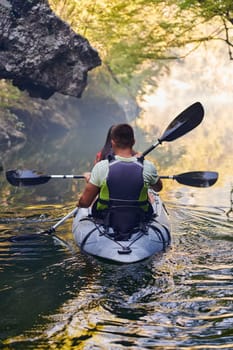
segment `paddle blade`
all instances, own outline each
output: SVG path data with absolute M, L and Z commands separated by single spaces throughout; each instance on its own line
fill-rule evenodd
M 173 177 L 178 183 L 190 186 L 199 187 L 209 187 L 215 184 L 218 178 L 218 174 L 217 172 L 205 171 L 195 171 L 193 172 L 185 173 L 177 175 Z
M 6 172 L 6 178 L 9 183 L 14 186 L 30 186 L 47 183 L 50 179 L 52 177 L 48 176 L 43 176 L 32 170 L 10 170 Z
M 178 115 L 168 126 L 159 141 L 161 143 L 164 141 L 172 141 L 182 136 L 190 131 L 200 124 L 204 116 L 204 109 L 201 103 L 200 102 L 196 102 L 190 106 Z

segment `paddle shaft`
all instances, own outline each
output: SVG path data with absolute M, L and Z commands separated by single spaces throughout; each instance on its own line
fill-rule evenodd
M 144 157 L 153 150 L 159 145 L 162 143 L 158 138 L 158 141 L 156 142 L 152 145 L 146 150 L 143 152 L 140 158 L 143 157 Z
M 180 183 L 185 185 L 197 187 L 209 187 L 213 185 L 214 185 L 218 178 L 218 174 L 217 172 L 205 171 L 193 171 L 195 172 L 191 172 L 174 175 L 166 176 L 160 176 L 160 178 L 165 179 L 170 179 L 175 180 Z M 76 207 L 69 213 L 50 228 L 42 233 L 49 234 L 53 234 L 58 226 L 59 226 L 63 223 L 68 219 L 78 213 L 78 208 Z M 33 236 L 26 235 L 20 236 L 22 235 L 18 236 L 15 236 L 5 240 L 9 241 L 16 241 L 24 239 L 30 238 Z M 33 237 L 39 235 L 35 233 Z M 73 175 L 68 176 L 73 178 Z
M 188 107 L 175 118 L 168 126 L 164 132 L 159 139 L 146 150 L 142 154 L 140 158 L 143 158 L 154 149 L 165 141 L 169 142 L 175 140 L 180 137 L 186 134 L 195 128 L 200 124 L 203 119 L 204 115 L 204 110 L 202 105 L 198 101 Z
M 159 176 L 160 179 L 173 179 L 174 181 L 175 177 L 174 175 L 169 175 L 171 176 Z
M 86 177 L 83 175 L 48 175 L 48 177 L 53 178 L 61 178 L 65 179 L 69 178 L 80 179 L 82 179 Z
M 69 213 L 65 216 L 49 229 L 45 232 L 50 233 L 54 233 L 57 227 L 64 223 L 66 220 L 73 216 L 78 212 L 78 208 L 77 207 L 75 208 Z

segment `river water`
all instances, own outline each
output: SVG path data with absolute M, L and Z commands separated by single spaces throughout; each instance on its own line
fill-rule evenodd
M 221 114 L 222 126 L 218 127 L 219 108 L 212 95 L 208 98 L 203 96 L 207 116 L 201 127 L 168 146 L 162 146 L 150 156 L 156 161 L 161 175 L 165 175 L 194 170 L 215 170 L 219 172 L 219 181 L 211 188 L 186 187 L 169 180 L 164 180 L 164 189 L 161 195 L 169 212 L 172 229 L 172 245 L 168 251 L 146 262 L 127 266 L 119 266 L 104 263 L 82 254 L 74 244 L 71 232 L 71 219 L 60 226 L 54 236 L 38 234 L 52 225 L 74 208 L 78 196 L 83 186 L 82 180 L 50 180 L 48 184 L 38 186 L 14 188 L 7 183 L 3 171 L 0 178 L 2 195 L 0 226 L 0 348 L 5 349 L 196 349 L 233 349 L 233 287 L 232 184 L 231 152 L 225 152 L 232 143 L 232 132 L 229 127 L 227 114 L 232 107 L 229 103 Z M 5 168 L 35 168 L 51 174 L 62 173 L 79 173 L 90 170 L 94 156 L 105 136 L 107 128 L 99 126 L 91 130 L 80 129 L 60 140 L 28 144 L 5 161 Z M 196 100 L 196 91 L 191 96 L 189 90 L 187 95 L 178 97 L 176 109 L 167 98 L 168 109 L 160 105 L 161 123 L 150 112 L 150 105 L 137 123 L 137 149 L 144 150 L 154 138 L 159 137 L 162 130 L 152 126 L 158 124 L 165 126 L 183 109 Z M 23 240 L 8 240 L 11 236 L 27 235 Z M 208 153 L 215 139 L 215 152 Z

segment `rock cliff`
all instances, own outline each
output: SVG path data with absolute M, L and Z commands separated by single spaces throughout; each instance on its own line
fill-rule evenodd
M 56 92 L 76 97 L 81 97 L 87 83 L 87 75 L 88 71 L 100 65 L 101 61 L 97 52 L 89 43 L 86 39 L 76 33 L 65 23 L 54 14 L 46 0 L 0 0 L 0 79 L 9 79 L 21 90 L 26 90 L 31 97 L 38 97 L 47 99 Z

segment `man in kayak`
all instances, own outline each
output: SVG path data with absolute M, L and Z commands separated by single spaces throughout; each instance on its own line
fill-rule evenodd
M 94 201 L 97 198 L 92 208 L 92 213 L 94 217 L 104 218 L 109 210 L 117 212 L 116 217 L 121 220 L 123 211 L 129 213 L 136 217 L 138 209 L 148 217 L 152 212 L 148 199 L 148 189 L 151 188 L 157 192 L 161 191 L 162 187 L 162 183 L 157 174 L 157 171 L 152 162 L 136 157 L 133 147 L 135 143 L 134 132 L 131 126 L 127 124 L 119 124 L 112 127 L 110 136 L 112 148 L 114 156 L 110 157 L 95 164 L 92 171 L 84 190 L 78 202 L 77 206 L 86 208 L 90 206 Z

